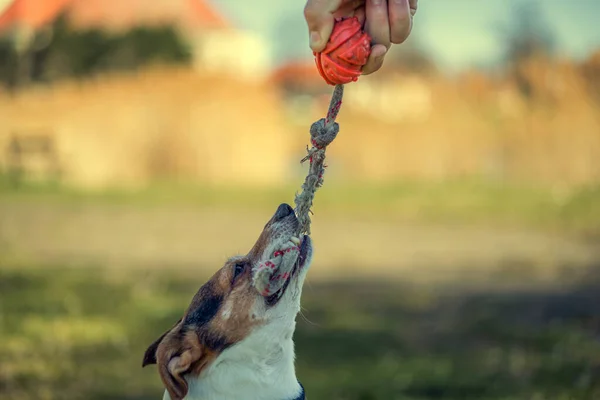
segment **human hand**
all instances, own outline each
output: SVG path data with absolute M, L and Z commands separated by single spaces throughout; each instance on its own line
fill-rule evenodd
M 367 63 L 362 70 L 362 75 L 368 75 L 382 68 L 385 56 L 391 45 L 403 43 L 409 37 L 412 27 L 413 17 L 417 10 L 417 0 L 307 0 L 304 10 L 304 15 L 309 29 L 310 47 L 315 52 L 321 52 L 325 47 L 331 34 L 336 18 L 356 16 L 365 30 L 372 38 L 371 52 Z

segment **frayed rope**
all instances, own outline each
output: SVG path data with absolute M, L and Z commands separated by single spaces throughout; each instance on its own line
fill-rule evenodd
M 326 167 L 324 163 L 326 147 L 335 139 L 339 131 L 339 126 L 335 121 L 342 103 L 343 85 L 337 85 L 334 89 L 327 116 L 312 124 L 310 131 L 312 148 L 307 150 L 307 155 L 300 163 L 310 160 L 309 170 L 300 194 L 296 194 L 295 199 L 296 206 L 295 210 L 299 223 L 297 235 L 305 234 L 310 235 L 310 228 L 311 220 L 310 215 L 315 193 L 323 184 L 323 177 Z M 274 252 L 271 258 L 256 266 L 253 275 L 253 284 L 262 296 L 270 296 L 282 288 L 291 273 L 300 253 L 300 249 L 290 241 L 286 247 Z
M 256 268 L 253 275 L 253 284 L 262 296 L 270 296 L 279 290 L 284 284 L 292 270 L 295 262 L 297 261 L 300 251 L 299 247 L 291 244 L 289 247 L 274 252 L 272 258 L 259 264 Z
M 299 223 L 299 234 L 311 234 L 310 228 L 311 220 L 310 216 L 314 198 L 316 192 L 323 184 L 323 176 L 325 172 L 326 165 L 324 164 L 326 148 L 336 137 L 339 131 L 339 124 L 334 122 L 341 107 L 344 89 L 344 85 L 336 85 L 333 92 L 326 118 L 321 119 L 312 124 L 310 130 L 312 149 L 307 149 L 308 155 L 300 161 L 303 163 L 310 160 L 309 170 L 305 181 L 302 186 L 302 192 L 295 195 L 295 210 Z

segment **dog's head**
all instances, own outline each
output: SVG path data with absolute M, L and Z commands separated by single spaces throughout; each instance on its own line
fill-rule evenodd
M 298 222 L 293 209 L 288 204 L 282 204 L 265 226 L 257 241 L 247 255 L 232 257 L 198 291 L 181 319 L 148 347 L 144 356 L 143 366 L 156 363 L 162 380 L 172 400 L 182 400 L 189 390 L 185 375 L 198 377 L 227 349 L 235 345 L 240 345 L 252 332 L 270 325 L 275 328 L 269 331 L 288 335 L 300 308 L 301 289 L 312 257 L 312 245 L 309 236 L 297 238 Z M 262 288 L 257 289 L 257 277 L 266 266 L 274 268 L 272 261 L 282 254 L 286 254 L 286 260 L 281 261 L 278 267 L 288 272 L 273 274 L 280 282 L 272 286 L 277 289 L 272 293 Z

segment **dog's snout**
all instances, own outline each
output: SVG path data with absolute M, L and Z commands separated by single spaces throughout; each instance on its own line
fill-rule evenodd
M 278 207 L 274 216 L 274 221 L 279 221 L 288 216 L 294 213 L 294 212 L 293 208 L 289 205 L 284 203 L 285 204 L 282 204 Z

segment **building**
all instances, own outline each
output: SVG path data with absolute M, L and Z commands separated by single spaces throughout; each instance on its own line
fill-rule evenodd
M 138 26 L 153 26 L 170 25 L 176 28 L 189 43 L 192 53 L 194 66 L 199 70 L 206 70 L 232 73 L 244 79 L 259 79 L 265 76 L 270 67 L 270 49 L 263 39 L 252 33 L 233 27 L 226 17 L 205 0 L 120 0 L 116 1 L 96 0 L 13 0 L 0 14 L 0 35 L 9 36 L 19 50 L 23 51 L 31 45 L 34 34 L 46 33 L 51 36 L 51 25 L 61 15 L 65 15 L 74 28 L 99 28 L 114 32 L 122 31 Z

